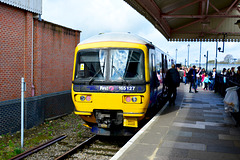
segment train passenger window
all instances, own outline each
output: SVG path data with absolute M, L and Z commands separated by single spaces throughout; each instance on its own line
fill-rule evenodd
M 114 49 L 109 51 L 111 56 L 110 61 L 110 80 L 128 80 L 126 79 L 132 80 L 130 79 L 138 80 L 142 80 L 143 78 L 143 73 L 144 69 L 143 64 L 143 52 L 140 50 L 134 50 Z
M 104 79 L 105 75 L 105 66 L 107 50 L 99 50 L 95 49 L 97 50 L 84 50 L 79 52 L 78 55 L 77 65 L 76 69 L 77 71 L 76 78 L 89 78 L 100 79 Z

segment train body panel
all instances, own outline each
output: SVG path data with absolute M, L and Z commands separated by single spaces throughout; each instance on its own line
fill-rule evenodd
M 160 50 L 155 48 L 150 42 L 134 35 L 128 34 L 108 34 L 104 35 L 99 35 L 89 39 L 81 43 L 76 47 L 75 52 L 72 82 L 72 97 L 75 107 L 75 114 L 80 115 L 83 120 L 91 127 L 93 132 L 104 135 L 115 135 L 116 131 L 123 135 L 130 135 L 126 132 L 129 130 L 134 131 L 139 127 L 139 124 L 146 116 L 155 114 L 156 110 L 152 109 L 152 108 L 156 107 L 158 100 L 164 90 L 164 76 L 168 64 L 167 55 Z
M 79 115 L 91 115 L 93 112 L 93 110 L 122 110 L 123 112 L 123 116 L 127 116 L 140 117 L 144 116 L 148 106 L 150 97 L 150 89 L 149 85 L 148 85 L 145 92 L 140 94 L 132 93 L 96 93 L 76 92 L 72 93 L 73 97 L 74 95 L 73 100 L 75 107 L 76 108 L 75 113 Z M 126 97 L 136 97 L 138 101 L 134 103 L 135 102 L 127 102 L 125 101 Z M 89 96 L 91 97 L 91 101 L 87 102 L 86 100 L 81 102 L 80 97 L 82 96 Z M 108 87 L 109 88 L 112 86 Z

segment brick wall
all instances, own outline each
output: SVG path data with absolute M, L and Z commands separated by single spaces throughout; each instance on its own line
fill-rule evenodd
M 25 55 L 28 50 L 25 45 L 26 33 L 25 28 L 27 18 L 26 16 L 26 12 L 17 8 L 11 7 L 0 2 L 0 60 L 0 101 L 12 99 L 20 98 L 21 86 L 21 77 L 24 77 L 25 73 L 27 74 L 27 71 L 25 69 Z M 30 16 L 32 15 L 27 15 Z
M 68 90 L 70 90 L 73 64 L 74 52 L 75 47 L 80 40 L 80 31 L 74 30 L 44 21 L 38 21 L 37 19 L 33 19 L 33 14 L 27 11 L 4 4 L 0 2 L 0 102 L 8 100 L 17 99 L 21 97 L 21 77 L 24 77 L 27 85 L 27 91 L 24 93 L 26 98 L 32 96 L 32 82 L 35 87 L 35 96 Z M 33 51 L 33 67 L 32 64 L 32 49 Z M 34 45 L 32 47 L 32 40 Z
M 74 30 L 45 21 L 41 21 L 33 18 L 33 13 L 14 7 L 4 4 L 0 2 L 0 134 L 11 133 L 20 130 L 21 108 L 20 100 L 21 94 L 21 78 L 24 77 L 27 86 L 27 90 L 25 93 L 25 120 L 24 124 L 26 129 L 42 123 L 46 119 L 70 113 L 73 111 L 74 107 L 72 102 L 70 93 L 72 72 L 75 47 L 80 42 L 80 31 Z M 32 83 L 34 86 L 34 92 L 32 92 Z
M 36 90 L 36 95 L 46 94 L 68 90 L 70 90 L 71 86 L 72 70 L 73 69 L 74 51 L 76 46 L 79 41 L 80 36 L 80 32 L 73 30 L 44 21 L 39 21 L 35 19 L 34 22 L 35 27 L 34 34 L 34 83 Z

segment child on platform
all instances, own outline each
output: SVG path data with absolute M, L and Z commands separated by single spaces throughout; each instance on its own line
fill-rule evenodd
M 204 78 L 204 82 L 203 80 L 204 86 L 204 90 L 208 90 L 207 87 L 208 89 L 208 84 L 212 82 L 209 80 L 207 73 Z

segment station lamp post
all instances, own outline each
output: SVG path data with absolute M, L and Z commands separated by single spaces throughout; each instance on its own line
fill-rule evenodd
M 177 53 L 178 49 L 176 49 L 176 65 L 177 63 Z
M 206 58 L 206 73 L 208 70 L 208 50 L 206 55 L 203 56 Z
M 201 52 L 202 46 L 202 42 L 200 42 L 200 50 L 199 63 L 199 67 L 201 67 Z
M 190 65 L 189 60 L 189 52 L 190 44 L 187 45 L 188 49 L 188 61 L 187 59 L 188 66 L 189 68 L 189 63 Z

